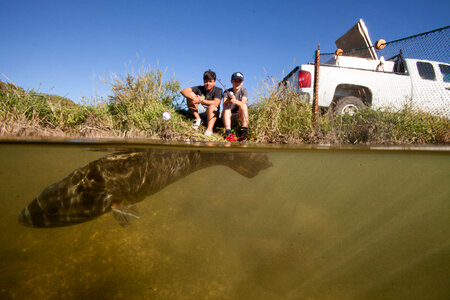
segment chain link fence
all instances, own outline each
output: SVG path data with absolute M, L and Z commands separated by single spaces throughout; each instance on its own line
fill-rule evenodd
M 341 134 L 351 134 L 364 127 L 367 134 L 377 135 L 377 142 L 381 142 L 385 139 L 391 141 L 393 132 L 402 128 L 421 142 L 450 142 L 450 42 L 449 37 L 450 25 L 439 29 L 392 41 L 377 40 L 372 47 L 341 50 L 331 53 L 320 54 L 318 87 L 316 91 L 319 106 L 328 106 L 336 117 L 331 125 L 339 129 Z M 343 122 L 343 115 L 357 116 L 350 120 Z M 429 137 L 421 139 L 425 134 Z

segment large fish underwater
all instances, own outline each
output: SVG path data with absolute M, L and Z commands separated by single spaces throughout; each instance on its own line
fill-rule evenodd
M 127 226 L 135 218 L 139 218 L 135 204 L 181 178 L 185 177 L 198 170 L 217 165 L 226 165 L 245 177 L 251 178 L 272 165 L 267 156 L 260 153 L 232 152 L 214 152 L 194 150 L 160 150 L 154 149 L 133 152 L 113 154 L 94 161 L 74 171 L 66 177 L 44 189 L 36 198 L 23 209 L 19 216 L 19 222 L 24 225 L 34 227 L 56 227 L 76 224 L 92 220 L 111 211 L 121 226 Z

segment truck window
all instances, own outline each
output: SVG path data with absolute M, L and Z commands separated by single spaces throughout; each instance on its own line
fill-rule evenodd
M 419 74 L 420 75 L 422 79 L 435 80 L 436 76 L 435 75 L 434 69 L 432 65 L 432 64 L 424 62 L 417 62 L 417 67 Z
M 441 72 L 443 76 L 443 81 L 446 82 L 450 82 L 450 66 L 448 65 L 439 64 L 439 67 Z

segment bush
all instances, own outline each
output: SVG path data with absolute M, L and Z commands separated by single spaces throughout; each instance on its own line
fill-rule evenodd
M 108 109 L 113 119 L 114 127 L 123 132 L 127 135 L 128 132 L 145 132 L 146 135 L 153 136 L 158 136 L 164 138 L 170 138 L 184 133 L 188 129 L 188 124 L 184 121 L 180 115 L 176 114 L 175 109 L 172 104 L 176 101 L 179 96 L 180 85 L 178 81 L 173 79 L 164 82 L 162 79 L 164 73 L 160 70 L 147 69 L 136 75 L 129 74 L 123 78 L 116 77 L 112 85 L 112 90 L 113 94 L 109 99 Z M 163 120 L 162 115 L 166 110 L 173 115 L 170 123 Z
M 449 123 L 447 119 L 416 111 L 413 111 L 407 106 L 400 111 L 367 109 L 359 111 L 352 116 L 344 115 L 337 116 L 334 120 L 333 125 L 333 130 L 336 135 L 339 142 L 344 143 L 400 144 L 448 143 L 448 133 L 450 129 Z
M 312 108 L 299 94 L 288 88 L 279 88 L 274 84 L 266 83 L 264 87 L 263 92 L 259 94 L 256 103 L 249 108 L 249 115 L 251 130 L 251 138 L 258 142 L 283 143 L 303 143 L 309 141 L 313 130 L 311 118 L 312 118 Z
M 179 95 L 180 83 L 174 79 L 163 81 L 163 71 L 150 69 L 142 71 L 137 75 L 129 74 L 123 78 L 115 78 L 112 84 L 112 94 L 106 103 L 101 99 L 96 99 L 94 103 L 76 104 L 67 98 L 28 91 L 9 83 L 0 82 L 0 135 L 10 135 L 27 136 L 31 135 L 82 136 L 104 137 L 108 136 L 131 137 L 157 137 L 162 139 L 177 140 L 188 138 L 205 139 L 202 134 L 193 131 L 187 119 L 188 113 L 182 109 Z M 324 113 L 318 117 L 319 130 L 313 127 L 312 118 L 312 108 L 302 96 L 288 87 L 279 87 L 272 82 L 265 82 L 254 104 L 249 107 L 249 139 L 264 143 L 304 143 L 349 144 L 405 144 L 450 143 L 450 123 L 448 119 L 413 110 L 406 105 L 401 111 L 364 109 L 356 112 L 353 116 L 345 115 L 332 116 Z M 161 114 L 168 110 L 172 115 L 171 121 L 164 121 Z M 219 137 L 215 136 L 207 140 L 223 140 Z

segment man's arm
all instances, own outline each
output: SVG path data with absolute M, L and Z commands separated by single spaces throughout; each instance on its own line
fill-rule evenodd
M 242 102 L 242 104 L 246 104 L 248 100 L 248 93 L 247 89 L 243 89 L 243 96 L 241 100 Z
M 193 92 L 192 88 L 186 88 L 181 91 L 181 93 L 182 95 L 193 102 L 195 104 L 199 103 L 201 102 L 201 98 Z
M 248 91 L 245 89 L 242 90 L 243 94 L 241 100 L 239 100 L 235 99 L 235 98 L 231 100 L 231 103 L 238 105 L 240 108 L 242 105 L 246 105 L 246 104 L 248 100 Z
M 226 105 L 230 105 L 231 103 L 231 99 L 230 99 L 227 91 L 226 90 L 223 94 L 223 100 L 224 108 Z
M 213 98 L 213 100 L 204 100 L 200 103 L 202 103 L 209 106 L 209 105 L 213 105 L 217 107 L 221 106 L 220 105 L 221 100 L 222 96 L 222 89 L 220 88 L 215 88 Z
M 215 99 L 208 101 L 212 103 L 208 105 L 212 105 L 211 104 L 217 107 L 221 106 L 220 105 L 221 99 L 219 98 L 213 98 Z
M 220 98 L 215 98 L 212 100 L 205 100 L 205 99 L 200 102 L 203 104 L 209 106 L 209 105 L 213 105 L 217 107 L 219 107 L 221 100 Z
M 241 100 L 242 101 L 238 101 L 241 102 L 240 105 L 246 104 L 248 100 L 249 99 L 245 96 L 243 96 Z

